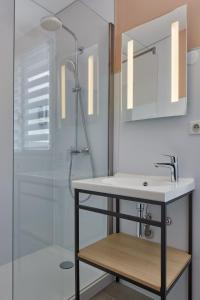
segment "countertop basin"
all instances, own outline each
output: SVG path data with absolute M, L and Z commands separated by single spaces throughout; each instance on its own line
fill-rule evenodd
M 181 196 L 186 194 L 195 189 L 195 182 L 193 178 L 179 178 L 179 182 L 171 182 L 168 177 L 160 176 L 148 176 L 132 174 L 118 173 L 114 176 L 94 178 L 89 179 L 77 180 L 73 181 L 73 188 L 89 191 L 112 194 L 113 195 L 118 195 L 143 199 L 167 202 Z

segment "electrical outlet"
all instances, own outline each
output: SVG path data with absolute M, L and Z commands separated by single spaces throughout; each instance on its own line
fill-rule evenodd
M 191 121 L 190 124 L 189 128 L 190 126 L 190 134 L 194 135 L 199 134 L 200 134 L 200 120 L 196 120 L 198 121 Z

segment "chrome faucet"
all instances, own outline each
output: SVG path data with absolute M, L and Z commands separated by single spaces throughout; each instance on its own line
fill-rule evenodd
M 178 169 L 178 157 L 173 155 L 162 155 L 170 158 L 170 162 L 164 163 L 155 163 L 154 166 L 158 168 L 159 167 L 165 167 L 170 169 L 171 171 L 171 182 L 177 182 L 179 178 Z

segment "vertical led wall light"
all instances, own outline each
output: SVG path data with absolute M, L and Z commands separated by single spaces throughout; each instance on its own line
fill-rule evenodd
M 88 115 L 93 115 L 94 113 L 94 56 L 92 55 L 91 54 L 88 58 Z
M 178 102 L 179 100 L 179 23 L 178 21 L 171 23 L 171 102 Z
M 127 109 L 133 109 L 133 92 L 134 74 L 134 42 L 133 40 L 129 40 L 127 44 Z
M 60 86 L 61 90 L 61 118 L 63 121 L 66 117 L 66 67 L 63 63 L 63 65 L 61 65 L 61 82 L 60 80 L 61 84 L 61 88 Z

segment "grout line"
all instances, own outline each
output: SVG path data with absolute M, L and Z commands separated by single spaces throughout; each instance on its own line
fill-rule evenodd
M 44 10 L 51 14 L 55 14 L 53 12 L 48 9 L 44 6 L 39 3 L 35 0 L 28 0 L 38 6 Z
M 71 3 L 65 7 L 56 12 L 54 12 L 50 10 L 46 7 L 39 3 L 38 1 L 34 0 L 28 0 L 31 2 L 35 4 L 49 13 L 53 15 L 57 15 L 61 13 L 66 9 L 70 7 L 76 3 L 77 2 L 79 2 L 79 0 L 76 0 Z
M 65 10 L 69 8 L 78 2 L 80 1 L 78 0 L 76 0 L 74 1 L 68 5 L 57 12 L 54 14 L 56 15 L 60 14 Z

